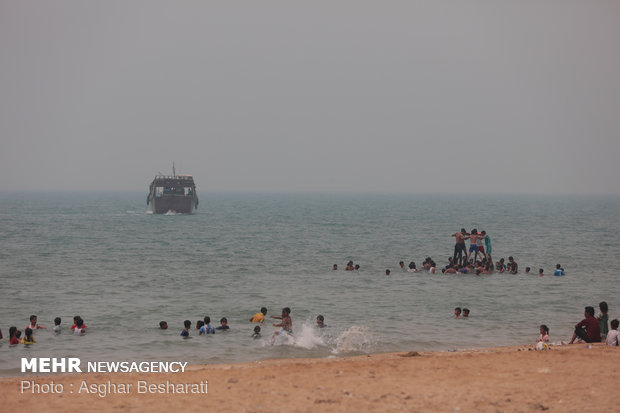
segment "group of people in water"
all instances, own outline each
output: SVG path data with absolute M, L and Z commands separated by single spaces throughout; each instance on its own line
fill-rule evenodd
M 9 327 L 9 341 L 11 345 L 22 344 L 30 345 L 36 343 L 33 332 L 40 329 L 46 329 L 48 328 L 38 323 L 38 317 L 35 315 L 31 315 L 29 325 L 24 328 L 24 337 L 21 337 L 22 331 L 13 326 Z M 203 319 L 196 322 L 195 329 L 198 330 L 198 335 L 215 334 L 217 330 L 223 332 L 231 329 L 229 328 L 227 317 L 221 317 L 219 326 L 213 328 L 210 316 L 205 316 Z M 283 308 L 280 316 L 271 315 L 270 317 L 281 321 L 273 324 L 274 328 L 279 326 L 280 330 L 275 331 L 272 338 L 282 334 L 287 334 L 291 335 L 293 332 L 293 323 L 290 314 L 292 310 L 288 307 Z M 261 310 L 252 316 L 249 321 L 257 324 L 253 330 L 252 338 L 256 339 L 261 338 L 261 328 L 266 320 L 266 316 L 268 311 L 266 307 L 262 307 Z M 81 335 L 85 333 L 87 328 L 83 320 L 80 316 L 75 316 L 71 328 L 73 334 Z M 180 334 L 180 337 L 189 338 L 192 325 L 191 320 L 185 320 L 183 329 Z M 58 334 L 62 332 L 63 328 L 60 317 L 56 317 L 54 320 L 53 332 Z M 327 327 L 324 316 L 319 314 L 316 318 L 316 326 L 319 328 Z M 158 326 L 162 330 L 168 329 L 168 323 L 165 321 L 161 321 Z M 0 339 L 4 338 L 0 328 Z
M 519 274 L 519 266 L 513 256 L 509 256 L 507 262 L 503 257 L 494 263 L 491 255 L 492 251 L 491 239 L 485 230 L 479 231 L 475 228 L 468 232 L 463 228 L 458 232 L 452 234 L 456 241 L 453 256 L 448 257 L 448 263 L 440 270 L 444 274 L 473 274 L 477 275 L 498 273 Z M 419 269 L 413 260 L 406 266 L 404 261 L 399 262 L 400 270 L 412 273 L 424 271 L 434 274 L 438 271 L 436 262 L 431 257 L 427 257 Z M 355 271 L 360 269 L 360 265 L 349 260 L 344 271 Z M 561 264 L 557 264 L 553 276 L 563 276 L 567 274 Z M 525 267 L 525 275 L 532 274 L 530 267 Z M 544 276 L 544 269 L 539 267 L 538 276 Z M 386 268 L 385 275 L 389 276 L 392 271 Z M 338 264 L 333 264 L 332 270 L 338 270 Z M 466 240 L 470 240 L 469 250 L 465 243 Z
M 278 327 L 281 329 L 274 332 L 272 339 L 281 334 L 287 334 L 291 335 L 293 332 L 293 324 L 291 316 L 291 310 L 288 306 L 282 309 L 280 316 L 271 315 L 270 317 L 281 321 L 278 323 L 272 323 L 273 327 Z M 230 329 L 226 316 L 220 319 L 220 326 L 214 328 L 211 324 L 211 318 L 206 315 L 203 319 L 196 322 L 195 329 L 198 330 L 198 335 L 215 334 L 217 330 L 226 331 Z M 262 307 L 259 312 L 255 313 L 249 320 L 249 322 L 259 324 L 254 327 L 253 331 L 252 338 L 257 339 L 262 337 L 261 332 L 261 327 L 264 324 L 268 310 L 266 307 Z M 179 335 L 185 338 L 189 338 L 192 324 L 191 320 L 184 320 L 184 328 Z M 323 328 L 327 326 L 323 315 L 316 316 L 316 324 L 318 328 Z M 166 321 L 160 321 L 160 329 L 167 329 L 168 325 Z
M 36 343 L 36 339 L 34 337 L 34 331 L 41 329 L 47 329 L 47 327 L 39 324 L 37 315 L 30 315 L 29 324 L 23 329 L 24 337 L 21 337 L 23 332 L 15 326 L 11 326 L 9 329 L 9 341 L 10 345 L 24 344 L 28 345 Z M 70 327 L 73 334 L 81 335 L 85 333 L 87 327 L 84 323 L 84 320 L 79 316 L 75 316 L 73 319 L 74 324 Z M 54 325 L 52 328 L 53 332 L 58 334 L 62 332 L 63 328 L 61 323 L 62 321 L 60 317 L 56 317 L 54 320 Z M 2 331 L 0 329 L 0 339 L 4 338 L 3 337 Z

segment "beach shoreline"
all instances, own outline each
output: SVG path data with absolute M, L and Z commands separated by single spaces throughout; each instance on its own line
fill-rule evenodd
M 266 411 L 394 411 L 590 411 L 614 407 L 620 371 L 606 368 L 620 364 L 620 349 L 599 344 L 576 344 L 552 347 L 547 351 L 533 351 L 533 345 L 501 347 L 445 352 L 403 352 L 332 358 L 275 359 L 234 364 L 188 365 L 183 373 L 73 373 L 46 375 L 28 375 L 0 378 L 0 404 L 8 411 L 15 409 L 42 409 L 49 411 L 88 411 L 94 409 L 105 412 L 129 409 L 159 411 L 174 408 L 198 408 L 207 404 L 210 411 L 234 411 L 243 412 Z M 39 384 L 39 392 L 32 390 Z

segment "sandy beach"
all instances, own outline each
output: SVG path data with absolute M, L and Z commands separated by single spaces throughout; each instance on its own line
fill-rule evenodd
M 543 411 L 558 412 L 607 410 L 617 405 L 617 392 L 620 375 L 620 349 L 599 344 L 591 345 L 580 344 L 569 346 L 556 346 L 547 351 L 533 351 L 531 346 L 518 346 L 454 352 L 406 352 L 326 359 L 284 359 L 235 364 L 189 366 L 183 374 L 109 374 L 89 373 L 0 378 L 0 403 L 5 411 L 148 411 L 206 408 L 210 411 L 242 412 L 381 411 L 504 412 Z M 22 381 L 33 381 L 39 384 L 53 384 L 58 390 L 62 384 L 62 393 L 37 394 L 28 389 L 21 392 Z

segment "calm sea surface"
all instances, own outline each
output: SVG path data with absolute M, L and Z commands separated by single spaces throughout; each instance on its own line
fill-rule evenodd
M 0 326 L 5 338 L 0 341 L 0 375 L 17 374 L 19 357 L 80 357 L 84 360 L 180 360 L 192 363 L 223 363 L 286 357 L 323 357 L 392 351 L 462 349 L 535 342 L 541 322 L 550 326 L 552 342 L 570 339 L 573 325 L 582 318 L 584 306 L 608 301 L 611 319 L 620 317 L 620 198 L 580 197 L 249 194 L 200 193 L 200 209 L 193 215 L 152 215 L 146 210 L 146 191 L 134 193 L 0 193 Z M 443 268 L 453 251 L 454 239 L 450 235 L 462 227 L 484 229 L 492 238 L 494 260 L 514 255 L 522 274 L 467 275 L 463 276 L 400 272 L 398 261 L 421 263 L 429 255 Z M 251 339 L 253 325 L 247 321 L 263 305 L 269 309 L 268 315 L 279 315 L 282 307 L 291 307 L 295 337 L 270 344 L 274 327 L 265 322 L 262 340 Z M 35 332 L 35 346 L 8 346 L 8 329 L 13 325 L 23 330 L 30 314 L 37 314 L 41 325 L 52 327 L 54 317 L 61 316 L 65 330 L 57 336 L 47 329 Z M 227 316 L 231 331 L 200 338 L 194 329 L 190 340 L 179 337 L 185 318 L 195 323 L 207 314 L 215 321 Z M 81 315 L 89 329 L 85 336 L 73 336 L 69 329 L 74 315 Z M 471 308 L 471 319 L 452 319 L 455 306 Z M 544 268 L 546 277 L 523 275 L 524 267 Z M 313 328 L 317 314 L 324 314 L 328 329 Z M 568 271 L 565 277 L 551 277 L 556 262 Z M 348 259 L 362 266 L 358 272 L 343 271 Z M 170 327 L 166 332 L 158 329 L 159 320 L 166 320 Z M 335 262 L 342 270 L 330 270 Z M 392 276 L 383 275 L 389 267 Z

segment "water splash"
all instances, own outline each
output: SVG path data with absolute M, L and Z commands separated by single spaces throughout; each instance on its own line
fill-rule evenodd
M 308 350 L 327 345 L 315 327 L 306 323 L 302 323 L 300 329 L 297 329 L 293 335 L 282 333 L 273 336 L 271 345 L 286 345 L 306 349 Z
M 334 340 L 334 348 L 332 351 L 333 354 L 349 353 L 355 353 L 359 352 L 368 353 L 373 351 L 376 343 L 376 339 L 372 333 L 370 333 L 368 327 L 352 326 L 339 334 Z

